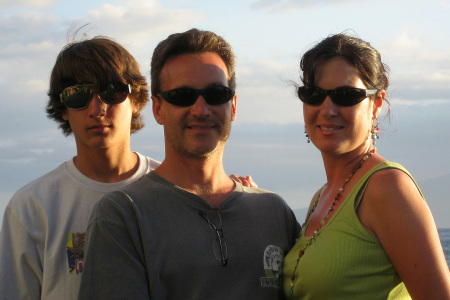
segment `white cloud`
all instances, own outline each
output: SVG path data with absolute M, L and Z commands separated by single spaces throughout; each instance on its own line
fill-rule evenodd
M 446 102 L 450 91 L 450 59 L 448 55 L 450 48 L 443 38 L 442 32 L 428 31 L 424 28 L 418 29 L 414 26 L 405 26 L 405 28 L 389 43 L 384 46 L 380 51 L 385 61 L 387 61 L 391 71 L 391 84 L 388 90 L 388 97 L 394 97 L 400 99 L 405 103 L 412 101 L 420 101 L 420 104 L 428 104 Z
M 450 99 L 428 99 L 425 101 L 409 100 L 399 99 L 393 98 L 395 99 L 390 99 L 391 103 L 395 103 L 395 107 L 401 106 L 413 106 L 417 107 L 424 106 L 430 106 L 435 105 L 446 104 L 450 103 Z
M 304 8 L 308 8 L 317 6 L 322 5 L 333 5 L 345 3 L 360 2 L 362 0 L 320 0 L 316 1 L 306 0 L 254 0 L 250 6 L 250 10 L 266 10 L 272 12 L 292 13 Z
M 402 50 L 406 49 L 410 50 L 411 49 L 416 49 L 421 47 L 422 46 L 422 42 L 416 37 L 411 37 L 409 33 L 403 32 L 393 41 L 392 46 L 392 47 L 396 49 L 396 51 L 402 52 Z
M 12 165 L 19 164 L 28 164 L 33 162 L 37 160 L 36 159 L 35 157 L 23 157 L 21 158 L 14 159 L 10 159 L 6 160 L 4 159 L 0 160 L 3 162 L 7 162 L 9 164 L 14 164 Z
M 18 43 L 14 42 L 9 44 L 4 47 L 0 48 L 0 55 L 9 55 L 20 56 L 24 54 L 32 54 L 36 55 L 36 53 L 43 52 L 44 52 L 55 49 L 55 44 L 51 41 L 41 41 L 43 42 L 35 43 Z
M 285 124 L 295 122 L 302 122 L 301 105 L 295 94 L 293 84 L 289 81 L 297 78 L 287 78 L 289 71 L 298 68 L 294 65 L 289 65 L 275 61 L 270 60 L 256 61 L 243 60 L 238 63 L 236 70 L 237 77 L 238 111 L 237 122 L 265 122 L 277 124 Z
M 11 148 L 17 146 L 17 144 L 18 144 L 16 140 L 12 139 L 1 139 L 0 142 L 0 149 L 5 148 Z
M 431 49 L 423 49 L 418 55 L 419 59 L 425 64 L 423 65 L 428 65 L 434 68 L 438 68 L 440 69 L 445 68 L 450 69 L 450 57 L 449 55 L 450 51 L 450 47 L 440 47 L 440 49 L 439 50 Z
M 0 15 L 0 30 L 1 34 L 0 39 L 3 42 L 9 42 L 28 41 L 39 40 L 43 36 L 52 36 L 52 33 L 61 28 L 55 23 L 59 22 L 59 18 L 51 13 L 43 11 L 35 10 L 29 8 L 24 11 L 21 10 L 12 14 Z
M 438 4 L 446 11 L 448 11 L 450 8 L 450 2 L 448 1 L 442 1 Z
M 24 7 L 43 8 L 48 7 L 54 4 L 56 0 L 2 0 L 0 3 L 0 9 L 5 9 L 15 7 Z
M 120 1 L 119 4 L 104 4 L 94 9 L 87 11 L 86 15 L 75 19 L 74 22 L 81 24 L 85 24 L 90 23 L 87 27 L 92 29 L 92 33 L 96 33 L 113 37 L 122 42 L 130 44 L 132 48 L 145 46 L 151 44 L 151 51 L 156 43 L 167 37 L 170 33 L 184 31 L 199 24 L 207 18 L 204 15 L 196 11 L 182 10 L 171 10 L 165 9 L 158 1 L 138 0 L 128 2 Z
M 30 90 L 33 92 L 46 92 L 48 88 L 48 83 L 49 82 L 35 79 L 33 79 L 26 82 L 26 87 L 29 89 L 25 89 L 25 91 Z
M 36 10 L 32 7 L 9 14 L 0 15 L 0 41 L 2 45 L 0 49 L 0 85 L 9 87 L 2 97 L 15 99 L 13 105 L 34 102 L 39 98 L 42 103 L 46 101 L 45 93 L 48 88 L 49 75 L 57 55 L 70 36 L 71 31 L 77 30 L 77 26 L 89 25 L 80 30 L 80 34 L 86 33 L 90 37 L 97 35 L 106 35 L 112 37 L 125 46 L 136 58 L 141 66 L 148 66 L 153 49 L 159 41 L 176 31 L 186 31 L 206 18 L 200 13 L 187 10 L 167 10 L 159 2 L 151 0 L 135 0 L 133 1 L 120 1 L 115 4 L 104 4 L 88 11 L 84 15 L 66 16 L 63 20 L 47 11 Z M 142 73 L 149 73 L 144 67 Z M 140 53 L 133 52 L 137 47 Z
M 41 155 L 45 153 L 50 154 L 54 152 L 54 148 L 44 148 L 42 149 L 30 149 L 29 151 L 34 154 Z
M 450 69 L 444 69 L 442 70 L 438 70 L 435 72 L 429 75 L 428 76 L 430 81 L 437 83 L 442 83 L 446 85 L 448 85 L 450 82 Z M 448 95 L 447 96 L 448 98 Z

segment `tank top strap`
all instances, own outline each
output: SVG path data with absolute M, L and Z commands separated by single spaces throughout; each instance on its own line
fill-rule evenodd
M 400 170 L 409 176 L 416 186 L 423 199 L 424 197 L 418 185 L 412 176 L 403 166 L 399 164 L 394 162 L 390 162 L 386 161 L 387 162 L 382 162 L 377 165 L 367 172 L 358 182 L 355 188 L 358 188 L 358 192 L 355 198 L 354 203 L 354 208 L 356 212 L 360 204 L 366 188 L 372 175 L 377 172 L 381 170 L 390 169 L 396 169 Z

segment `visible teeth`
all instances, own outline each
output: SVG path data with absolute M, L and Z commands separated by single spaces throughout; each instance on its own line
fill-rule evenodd
M 321 129 L 324 130 L 333 130 L 335 129 L 331 127 L 327 127 L 321 126 Z

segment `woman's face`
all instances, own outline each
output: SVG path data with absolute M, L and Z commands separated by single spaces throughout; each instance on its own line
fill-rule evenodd
M 368 98 L 355 105 L 347 107 L 340 106 L 334 103 L 328 95 L 320 106 L 312 106 L 307 104 L 303 104 L 304 119 L 307 132 L 311 140 L 318 149 L 324 153 L 337 154 L 342 154 L 361 149 L 365 151 L 371 142 L 370 133 L 374 111 L 374 102 Z M 316 86 L 326 90 L 330 90 L 340 87 L 353 87 L 367 89 L 360 78 L 358 69 L 348 63 L 342 58 L 338 57 L 322 62 L 316 70 L 315 81 Z M 378 108 L 374 112 L 378 113 Z

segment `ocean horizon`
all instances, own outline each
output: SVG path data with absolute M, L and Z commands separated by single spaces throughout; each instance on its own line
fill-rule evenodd
M 450 228 L 445 228 L 443 229 L 438 229 L 439 234 L 441 242 L 444 252 L 447 263 L 450 269 Z

